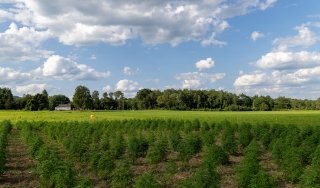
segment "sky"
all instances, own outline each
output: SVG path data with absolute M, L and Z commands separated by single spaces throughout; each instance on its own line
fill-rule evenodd
M 320 0 L 196 0 L 92 0 L 88 1 L 70 0 L 0 0 L 0 87 L 9 87 L 15 95 L 34 94 L 46 89 L 50 95 L 61 94 L 71 97 L 77 85 L 86 85 L 91 91 L 110 92 L 120 90 L 128 97 L 134 96 L 139 89 L 145 88 L 165 90 L 170 88 L 179 89 L 208 89 L 223 90 L 239 94 L 244 93 L 251 96 L 256 95 L 284 96 L 305 99 L 316 99 L 320 97 Z

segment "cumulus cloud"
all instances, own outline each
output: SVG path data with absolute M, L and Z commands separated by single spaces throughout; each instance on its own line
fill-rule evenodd
M 263 85 L 267 84 L 267 82 L 269 82 L 267 74 L 262 72 L 254 72 L 256 73 L 248 74 L 241 74 L 241 76 L 236 79 L 234 83 L 234 86 L 238 88 L 241 87 L 249 87 Z
M 33 28 L 25 27 L 18 28 L 18 27 L 15 23 L 11 23 L 8 29 L 2 33 L 0 33 L 0 62 L 14 62 L 29 61 L 33 61 L 38 60 L 42 58 L 48 57 L 52 52 L 45 50 L 40 49 L 40 44 L 51 36 L 50 32 L 46 31 L 37 31 Z
M 116 90 L 122 91 L 125 92 L 132 92 L 137 91 L 142 88 L 141 87 L 139 83 L 135 81 L 124 79 L 123 80 L 119 80 L 116 85 Z
M 215 63 L 213 59 L 212 58 L 208 58 L 204 60 L 201 60 L 195 63 L 196 67 L 199 71 L 201 71 L 205 69 L 209 69 L 213 67 L 214 67 Z
M 299 52 L 271 52 L 264 55 L 256 62 L 257 66 L 264 69 L 296 69 L 301 68 L 312 67 L 316 65 L 320 65 L 320 53 L 316 52 L 301 51 Z
M 255 31 L 251 33 L 251 39 L 254 41 L 258 40 L 259 38 L 263 38 L 264 36 L 264 34 L 260 32 L 256 31 Z
M 106 85 L 105 88 L 104 86 L 102 90 L 105 92 L 109 92 L 112 91 L 112 87 L 110 85 Z
M 265 10 L 273 6 L 277 1 L 278 0 L 267 0 L 264 2 L 260 3 L 260 8 L 261 10 Z
M 132 80 L 122 79 L 124 80 L 119 80 L 116 85 L 116 88 L 114 88 L 118 91 L 122 91 L 127 97 L 133 97 L 136 92 L 142 88 L 142 86 L 137 82 Z
M 320 74 L 320 53 L 316 51 L 307 51 L 308 48 L 319 43 L 320 39 L 316 33 L 312 31 L 313 27 L 319 27 L 320 24 L 316 22 L 308 22 L 294 28 L 299 32 L 294 36 L 292 36 L 277 38 L 273 41 L 273 49 L 269 52 L 259 58 L 254 65 L 261 70 L 250 73 L 242 73 L 234 80 L 234 85 L 237 91 L 253 94 L 260 94 L 277 96 L 282 95 L 297 97 L 306 97 L 313 98 L 315 97 L 314 93 L 320 93 L 320 86 L 318 86 Z
M 0 75 L 1 79 L 0 80 L 0 84 L 18 84 L 22 83 L 31 78 L 31 74 L 29 73 L 22 72 L 11 68 L 0 67 Z
M 69 58 L 67 58 L 57 55 L 52 55 L 46 60 L 42 66 L 35 70 L 35 73 L 41 76 L 46 77 L 50 77 L 61 80 L 96 80 L 102 78 L 110 76 L 110 72 L 99 72 L 85 64 L 79 64 Z
M 182 82 L 182 88 L 189 89 L 199 89 L 206 86 L 206 84 L 211 83 L 213 83 L 224 78 L 227 75 L 224 73 L 218 73 L 212 74 L 197 72 L 190 72 L 186 73 L 181 73 L 178 75 L 176 77 L 177 80 L 181 80 Z
M 298 34 L 297 35 L 292 37 L 278 38 L 273 41 L 273 43 L 276 47 L 276 49 L 274 50 L 281 51 L 286 51 L 290 49 L 290 48 L 299 47 L 307 47 L 311 46 L 315 44 L 319 41 L 319 37 L 313 32 L 311 31 L 309 27 L 302 25 L 303 26 L 296 27 L 296 29 L 298 32 Z
M 44 89 L 48 90 L 52 87 L 46 84 L 29 84 L 27 85 L 16 86 L 16 89 L 15 89 L 18 94 L 29 94 L 34 95 L 38 93 L 41 93 Z
M 125 66 L 123 69 L 123 73 L 128 76 L 132 76 L 137 74 L 139 71 L 138 67 L 137 69 L 130 68 L 132 67 Z
M 206 45 L 220 45 L 224 43 L 214 38 L 215 36 L 229 27 L 227 19 L 237 16 L 246 14 L 252 10 L 257 9 L 265 10 L 274 4 L 276 0 L 239 1 L 233 2 L 226 0 L 217 0 L 219 1 L 205 0 L 194 1 L 188 0 L 176 1 L 166 0 L 160 1 L 156 0 L 142 1 L 130 0 L 118 1 L 112 0 L 90 1 L 81 1 L 81 3 L 75 0 L 36 1 L 24 0 L 20 0 L 15 3 L 14 8 L 0 12 L 1 17 L 19 22 L 25 25 L 47 30 L 53 33 L 63 44 L 72 45 L 84 45 L 90 43 L 95 43 L 102 42 L 115 45 L 120 45 L 131 39 L 140 38 L 147 44 L 169 43 L 173 45 L 177 45 L 182 42 L 189 41 L 199 41 Z

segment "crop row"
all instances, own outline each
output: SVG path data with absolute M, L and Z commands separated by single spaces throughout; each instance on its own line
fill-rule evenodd
M 73 169 L 71 165 L 62 160 L 59 157 L 57 153 L 49 149 L 40 137 L 36 133 L 31 125 L 27 123 L 20 122 L 16 125 L 21 129 L 21 134 L 26 142 L 28 148 L 28 152 L 31 158 L 35 160 L 35 168 L 34 172 L 39 178 L 40 185 L 43 187 L 62 187 L 60 188 L 67 187 L 90 187 L 91 184 L 89 180 L 79 178 Z
M 2 175 L 5 169 L 6 157 L 6 150 L 8 135 L 11 129 L 11 123 L 8 121 L 4 121 L 0 123 L 0 175 Z
M 35 146 L 40 145 L 46 148 L 40 138 L 33 138 L 40 134 L 45 135 L 50 139 L 61 144 L 71 156 L 91 167 L 102 178 L 106 180 L 107 186 L 116 187 L 157 187 L 162 186 L 193 187 L 219 187 L 221 178 L 217 169 L 223 165 L 229 165 L 229 155 L 240 155 L 244 157 L 235 167 L 235 178 L 239 187 L 276 187 L 279 181 L 286 181 L 306 187 L 315 187 L 320 186 L 320 172 L 319 168 L 320 162 L 320 128 L 316 126 L 310 127 L 300 127 L 285 125 L 270 125 L 266 124 L 254 125 L 247 124 L 237 125 L 226 121 L 218 124 L 210 124 L 196 120 L 192 121 L 157 120 L 125 120 L 123 121 L 84 122 L 35 122 L 31 123 L 21 122 L 24 134 L 28 133 L 25 137 L 32 152 Z M 272 153 L 272 159 L 284 173 L 285 179 L 274 177 L 259 164 L 262 151 Z M 175 179 L 176 175 L 183 172 L 187 175 L 182 179 Z M 39 154 L 31 152 L 32 156 L 39 160 Z M 199 159 L 198 164 L 191 164 L 194 159 Z M 144 169 L 138 168 L 140 164 Z M 71 180 L 75 178 L 67 178 Z

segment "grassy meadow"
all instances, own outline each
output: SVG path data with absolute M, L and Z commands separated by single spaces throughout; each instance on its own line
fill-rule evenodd
M 9 120 L 14 123 L 18 121 L 92 121 L 113 120 L 136 119 L 171 119 L 186 120 L 199 119 L 200 121 L 215 122 L 220 122 L 226 120 L 236 123 L 241 123 L 245 122 L 255 124 L 265 122 L 272 124 L 282 124 L 305 125 L 318 125 L 320 122 L 320 111 L 281 111 L 259 112 L 230 112 L 202 111 L 179 111 L 157 110 L 146 110 L 144 111 L 65 111 L 67 112 L 59 111 L 37 111 L 33 112 L 27 111 L 0 111 L 0 120 Z

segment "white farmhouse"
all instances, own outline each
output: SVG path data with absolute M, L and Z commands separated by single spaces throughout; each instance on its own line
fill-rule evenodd
M 70 111 L 71 109 L 71 104 L 61 104 L 55 107 L 56 112 L 57 111 Z

